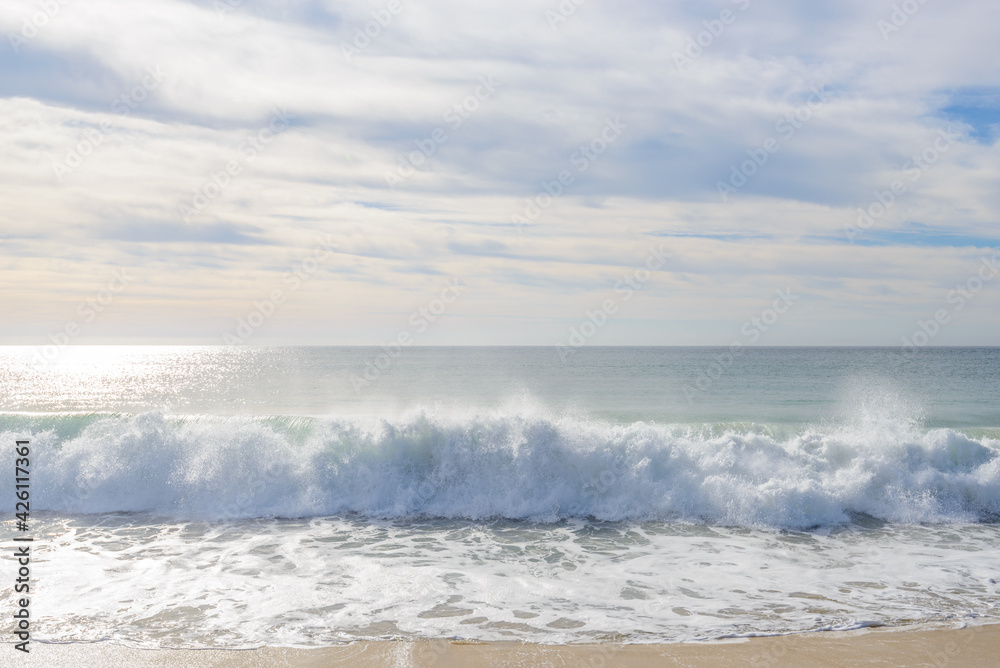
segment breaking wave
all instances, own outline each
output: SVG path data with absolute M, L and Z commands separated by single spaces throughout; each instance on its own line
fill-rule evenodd
M 800 528 L 845 523 L 858 514 L 903 523 L 993 521 L 1000 515 L 1000 439 L 972 437 L 950 429 L 924 430 L 899 422 L 810 429 L 780 436 L 763 429 L 700 428 L 639 422 L 625 425 L 577 417 L 554 417 L 518 411 L 448 417 L 419 411 L 400 418 L 178 417 L 155 412 L 133 415 L 2 416 L 3 442 L 30 437 L 32 509 L 77 513 L 144 512 L 179 518 L 221 520 L 266 517 L 307 517 L 348 514 L 385 518 L 424 517 L 550 521 L 579 517 L 613 521 L 690 521 L 734 526 Z M 0 486 L 7 497 L 13 493 L 13 476 L 4 476 Z

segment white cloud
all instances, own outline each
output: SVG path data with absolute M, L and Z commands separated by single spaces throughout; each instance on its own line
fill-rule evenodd
M 552 30 L 544 13 L 558 4 L 409 2 L 349 61 L 342 53 L 379 7 L 378 3 L 244 3 L 220 17 L 210 2 L 150 1 L 137 6 L 99 0 L 68 3 L 0 66 L 0 261 L 19 290 L 5 291 L 5 305 L 23 321 L 0 335 L 1 342 L 33 343 L 118 265 L 132 267 L 139 278 L 92 329 L 94 340 L 135 339 L 219 342 L 226 328 L 327 234 L 340 249 L 260 332 L 261 341 L 363 343 L 388 335 L 449 276 L 461 275 L 471 288 L 425 343 L 553 343 L 654 244 L 669 243 L 676 259 L 653 279 L 618 323 L 602 330 L 603 343 L 728 343 L 732 330 L 781 286 L 798 285 L 804 300 L 769 343 L 896 343 L 918 313 L 932 308 L 984 251 L 948 243 L 869 245 L 914 223 L 976 241 L 997 237 L 997 148 L 965 135 L 925 171 L 855 245 L 843 233 L 858 215 L 949 122 L 940 113 L 953 89 L 996 87 L 995 7 L 976 2 L 927 3 L 886 41 L 875 23 L 892 9 L 854 1 L 826 8 L 799 3 L 689 5 L 680 3 L 585 4 Z M 954 343 L 995 343 L 997 290 L 985 291 L 948 335 Z M 778 136 L 781 148 L 724 204 L 715 185 L 767 138 Z M 738 16 L 684 72 L 678 74 L 672 56 L 727 7 Z M 241 170 L 202 211 L 185 222 L 178 209 L 234 158 Z M 574 181 L 520 233 L 510 219 L 565 169 Z M 385 176 L 440 128 L 446 135 L 411 176 L 390 190 Z M 243 141 L 266 125 L 276 107 L 295 119 L 251 159 L 241 158 Z M 617 116 L 628 128 L 582 171 L 572 157 Z M 830 95 L 788 138 L 777 134 L 780 120 L 800 108 L 817 85 Z M 445 117 L 491 75 L 500 84 L 454 127 Z M 126 116 L 115 102 L 141 84 L 151 66 L 167 74 Z M 0 32 L 17 34 L 37 4 L 10 2 L 0 16 Z M 67 174 L 52 166 L 86 150 L 78 165 Z

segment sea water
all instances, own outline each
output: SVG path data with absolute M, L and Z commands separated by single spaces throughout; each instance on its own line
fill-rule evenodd
M 14 440 L 31 440 L 32 639 L 63 642 L 108 640 L 149 647 L 313 646 L 361 639 L 435 637 L 546 642 L 655 642 L 934 622 L 956 623 L 1000 616 L 1000 349 L 928 348 L 912 351 L 870 348 L 581 348 L 566 357 L 554 348 L 407 348 L 79 347 L 66 347 L 50 362 L 31 348 L 0 348 L 0 444 L 8 454 L 10 474 L 0 476 L 0 493 L 14 514 Z M 1 605 L 14 607 L 13 572 L 8 558 Z M 19 533 L 6 521 L 4 543 Z

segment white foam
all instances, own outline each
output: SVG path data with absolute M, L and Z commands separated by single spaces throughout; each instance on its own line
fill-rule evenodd
M 157 413 L 96 417 L 71 435 L 50 425 L 29 434 L 33 450 L 32 507 L 38 509 L 80 513 L 145 512 L 179 518 L 307 517 L 354 513 L 372 517 L 510 518 L 549 521 L 582 516 L 606 520 L 681 520 L 756 527 L 804 527 L 844 523 L 856 512 L 895 522 L 970 522 L 1000 516 L 1000 440 L 976 439 L 950 429 L 920 430 L 911 425 L 876 423 L 806 431 L 783 438 L 744 430 L 713 434 L 676 426 L 641 423 L 618 425 L 581 417 L 559 418 L 528 410 L 476 415 L 438 415 L 418 412 L 393 420 L 374 418 L 180 418 Z M 0 478 L 0 494 L 11 495 L 13 478 Z
M 881 529 L 847 528 L 833 532 L 779 532 L 686 525 L 568 522 L 541 525 L 522 522 L 418 521 L 329 518 L 306 520 L 257 520 L 241 523 L 166 522 L 142 515 L 38 519 L 32 605 L 40 612 L 33 622 L 33 638 L 55 641 L 113 640 L 153 647 L 308 645 L 387 637 L 460 637 L 486 640 L 517 639 L 538 642 L 600 642 L 617 633 L 631 642 L 658 642 L 962 620 L 979 616 L 997 618 L 996 553 L 1000 540 L 998 525 L 891 526 Z M 0 605 L 13 606 L 10 588 L 0 593 Z

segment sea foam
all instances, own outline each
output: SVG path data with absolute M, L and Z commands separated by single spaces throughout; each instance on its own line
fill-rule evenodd
M 156 413 L 20 420 L 16 427 L 7 419 L 4 441 L 27 436 L 32 446 L 32 509 L 77 513 L 146 512 L 168 517 L 217 520 L 264 517 L 308 517 L 351 514 L 383 518 L 432 517 L 473 520 L 499 518 L 545 521 L 580 518 L 615 521 L 683 521 L 766 528 L 801 528 L 845 523 L 860 515 L 903 523 L 991 521 L 1000 516 L 1000 441 L 944 429 L 923 430 L 900 423 L 818 428 L 777 436 L 758 429 L 709 429 L 647 423 L 618 424 L 581 417 L 557 417 L 519 411 L 448 416 L 419 411 L 399 418 L 180 417 Z M 12 493 L 13 478 L 3 478 L 0 487 L 6 496 Z

